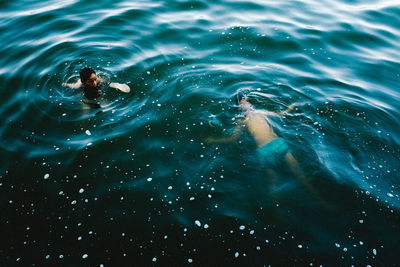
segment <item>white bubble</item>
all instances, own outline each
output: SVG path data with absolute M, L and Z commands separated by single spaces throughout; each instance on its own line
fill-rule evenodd
M 157 260 L 157 258 L 155 257 L 151 260 L 154 262 L 158 261 Z
M 239 252 L 236 252 L 235 254 L 235 258 L 238 258 L 239 256 Z
M 148 178 L 147 179 L 148 182 L 152 181 L 152 178 L 150 177 Z
M 244 230 L 245 228 L 244 224 L 243 226 L 242 224 L 239 228 L 240 230 Z
M 49 175 L 48 173 L 44 175 L 44 179 L 48 179 L 50 175 L 50 173 Z
M 83 193 L 84 191 L 84 189 L 82 187 L 79 191 L 79 193 Z
M 81 257 L 84 259 L 85 259 L 89 256 L 86 254 L 85 254 Z
M 92 133 L 88 130 L 86 130 L 85 132 L 89 137 L 91 134 Z
M 201 224 L 199 220 L 195 220 L 195 224 L 200 227 L 201 225 Z

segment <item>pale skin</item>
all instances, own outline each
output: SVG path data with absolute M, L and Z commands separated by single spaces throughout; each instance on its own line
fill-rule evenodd
M 273 130 L 266 119 L 266 116 L 269 115 L 282 116 L 292 111 L 298 103 L 291 104 L 285 111 L 277 113 L 273 112 L 264 112 L 259 110 L 255 110 L 251 104 L 246 99 L 242 99 L 239 103 L 239 106 L 245 116 L 242 120 L 241 118 L 230 136 L 219 138 L 208 138 L 204 141 L 211 143 L 216 142 L 232 142 L 238 139 L 241 135 L 243 131 L 243 128 L 246 128 L 253 137 L 255 141 L 257 146 L 260 147 L 277 138 L 278 137 Z
M 276 113 L 274 112 L 266 112 L 254 109 L 251 103 L 245 99 L 243 99 L 239 102 L 239 106 L 244 114 L 244 118 L 239 120 L 231 135 L 220 138 L 207 138 L 205 141 L 209 143 L 220 142 L 224 143 L 228 142 L 232 142 L 238 139 L 241 135 L 245 127 L 254 139 L 257 146 L 261 147 L 273 140 L 278 138 L 267 120 L 268 115 L 273 116 L 282 116 L 294 110 L 294 107 L 301 104 L 295 103 L 291 104 L 285 111 Z M 285 156 L 285 160 L 294 174 L 306 185 L 309 190 L 314 191 L 307 183 L 303 174 L 298 165 L 297 161 L 289 151 Z M 274 170 L 270 169 L 267 169 L 268 176 L 274 180 L 276 180 L 277 176 Z
M 231 135 L 220 138 L 207 138 L 205 141 L 209 143 L 220 142 L 224 143 L 228 142 L 232 142 L 238 139 L 243 132 L 244 127 L 251 134 L 254 139 L 257 146 L 261 147 L 273 140 L 278 138 L 267 120 L 268 116 L 283 116 L 294 110 L 296 106 L 303 105 L 299 103 L 293 103 L 285 110 L 281 112 L 267 112 L 254 109 L 251 103 L 245 99 L 243 99 L 238 103 L 245 117 L 239 120 Z M 292 153 L 288 152 L 285 156 L 285 160 L 293 173 L 302 183 L 307 189 L 311 193 L 317 198 L 322 201 L 322 200 L 318 192 L 309 184 L 307 179 L 301 170 L 296 159 L 295 158 Z M 266 171 L 267 175 L 272 181 L 274 185 L 278 178 L 276 173 L 272 168 L 267 168 Z

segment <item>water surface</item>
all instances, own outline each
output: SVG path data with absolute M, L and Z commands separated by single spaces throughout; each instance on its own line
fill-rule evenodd
M 17 1 L 0 3 L 1 56 L 0 61 L 0 150 L 1 232 L 0 261 L 2 266 L 21 265 L 25 266 L 64 265 L 68 266 L 157 265 L 166 266 L 236 264 L 245 266 L 350 265 L 393 266 L 398 264 L 400 199 L 399 163 L 400 141 L 400 110 L 398 85 L 400 81 L 400 6 L 394 1 L 256 1 L 115 1 L 68 0 L 64 1 Z M 235 143 L 207 144 L 205 138 L 225 136 L 232 132 L 240 115 L 233 98 L 238 90 L 245 90 L 256 109 L 279 112 L 295 102 L 303 104 L 286 117 L 271 117 L 270 122 L 276 133 L 285 139 L 308 179 L 301 180 L 283 170 L 277 179 L 272 179 L 260 164 L 253 138 L 247 132 Z M 129 84 L 131 94 L 123 94 L 103 85 L 102 113 L 82 105 L 82 91 L 61 87 L 62 82 L 78 80 L 80 68 L 91 65 L 105 80 Z

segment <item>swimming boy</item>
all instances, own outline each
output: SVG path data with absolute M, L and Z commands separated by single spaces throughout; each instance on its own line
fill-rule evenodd
M 86 67 L 80 70 L 80 79 L 75 83 L 74 84 L 70 83 L 64 83 L 61 85 L 74 89 L 78 89 L 82 87 L 83 87 L 85 97 L 90 100 L 94 100 L 95 99 L 101 95 L 101 91 L 100 93 L 99 90 L 98 84 L 103 81 L 102 79 L 98 78 L 94 70 L 90 68 Z
M 78 89 L 83 87 L 84 94 L 86 98 L 91 101 L 82 101 L 85 103 L 97 108 L 101 106 L 97 103 L 93 103 L 92 101 L 101 96 L 101 92 L 99 84 L 103 82 L 103 80 L 97 76 L 95 71 L 88 67 L 84 67 L 80 72 L 80 79 L 75 83 L 64 83 L 61 85 L 74 89 Z M 119 90 L 123 92 L 128 93 L 130 90 L 129 86 L 125 84 L 114 83 L 110 83 L 109 86 Z
M 243 132 L 243 128 L 247 129 L 254 139 L 257 146 L 257 154 L 262 164 L 266 167 L 268 174 L 274 178 L 277 178 L 274 169 L 284 161 L 289 165 L 291 169 L 297 176 L 302 178 L 303 176 L 298 166 L 297 161 L 292 154 L 287 144 L 284 139 L 277 136 L 268 122 L 266 117 L 273 115 L 281 116 L 293 110 L 297 103 L 291 104 L 285 111 L 277 113 L 271 112 L 267 112 L 255 109 L 243 93 L 240 92 L 236 97 L 237 99 L 237 103 L 244 115 L 244 118 L 240 119 L 237 125 L 230 136 L 219 138 L 207 138 L 205 142 L 231 142 L 237 140 Z

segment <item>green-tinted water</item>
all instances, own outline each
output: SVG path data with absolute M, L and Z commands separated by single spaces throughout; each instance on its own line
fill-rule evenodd
M 160 265 L 165 266 L 235 264 L 246 266 L 360 265 L 389 266 L 398 264 L 400 197 L 399 165 L 400 139 L 399 93 L 397 89 L 400 79 L 400 6 L 390 1 L 204 1 L 68 1 L 28 1 L 0 2 L 0 97 L 0 117 L 3 122 L 0 128 L 0 215 L 0 262 L 2 266 L 22 265 L 26 266 L 63 265 L 67 266 Z M 295 102 L 304 104 L 285 117 L 270 117 L 269 122 L 279 136 L 285 139 L 305 175 L 305 179 L 296 178 L 284 165 L 277 168 L 277 178 L 271 176 L 260 163 L 252 135 L 245 133 L 233 143 L 206 143 L 206 138 L 230 135 L 241 115 L 233 96 L 243 89 L 256 109 L 278 112 Z M 82 105 L 82 91 L 61 87 L 62 82 L 78 80 L 79 69 L 91 65 L 104 80 L 130 84 L 131 93 L 123 94 L 103 85 L 102 113 Z

